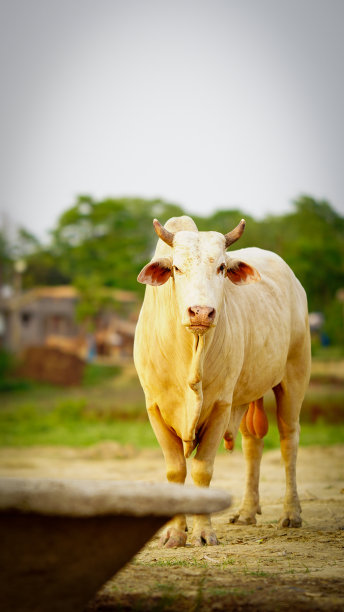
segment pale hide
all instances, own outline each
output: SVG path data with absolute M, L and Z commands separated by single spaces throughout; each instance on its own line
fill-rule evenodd
M 196 485 L 208 486 L 211 479 L 216 451 L 223 436 L 226 448 L 232 449 L 240 424 L 247 467 L 246 490 L 240 510 L 233 518 L 233 522 L 254 523 L 260 510 L 258 488 L 260 459 L 267 426 L 262 399 L 267 390 L 273 389 L 277 400 L 277 419 L 281 440 L 281 448 L 286 470 L 286 496 L 281 525 L 299 526 L 301 522 L 295 470 L 299 431 L 299 415 L 310 372 L 310 343 L 306 294 L 286 262 L 275 254 L 254 247 L 227 253 L 228 236 L 215 232 L 200 232 L 190 217 L 171 218 L 165 225 L 167 232 L 155 221 L 155 227 L 165 241 L 159 239 L 153 259 L 140 273 L 138 281 L 148 284 L 136 331 L 134 350 L 135 365 L 145 394 L 149 418 L 165 457 L 168 479 L 173 482 L 184 482 L 186 473 L 186 459 L 197 446 L 192 463 L 192 476 Z M 209 517 L 199 515 L 194 521 L 193 542 L 213 544 L 217 541 Z M 167 547 L 186 544 L 185 517 L 178 516 L 162 538 Z M 231 234 L 233 242 L 239 238 L 245 226 L 243 221 Z

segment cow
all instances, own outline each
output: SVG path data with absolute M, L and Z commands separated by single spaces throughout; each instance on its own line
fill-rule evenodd
M 139 272 L 138 281 L 147 285 L 135 335 L 134 361 L 144 392 L 149 419 L 164 455 L 168 482 L 184 483 L 186 476 L 186 460 L 194 450 L 191 473 L 195 485 L 204 487 L 210 485 L 216 452 L 223 437 L 226 449 L 232 450 L 240 426 L 246 469 L 245 491 L 241 505 L 229 522 L 240 524 L 256 524 L 256 515 L 261 513 L 259 501 L 259 476 L 264 436 L 267 431 L 267 421 L 263 406 L 263 396 L 272 388 L 275 394 L 281 451 L 285 467 L 286 491 L 280 527 L 301 527 L 301 512 L 296 483 L 296 460 L 299 437 L 299 415 L 310 374 L 310 339 L 306 293 L 289 267 L 277 254 L 257 248 L 247 248 L 227 253 L 226 249 L 243 235 L 245 220 L 227 235 L 214 231 L 200 232 L 191 217 L 183 216 L 170 219 L 163 227 L 156 218 L 152 223 L 159 238 L 153 259 Z M 196 515 L 193 522 L 192 542 L 195 546 L 218 544 L 217 538 L 209 515 Z M 187 536 L 186 517 L 178 515 L 167 527 L 161 538 L 164 547 L 185 546 Z

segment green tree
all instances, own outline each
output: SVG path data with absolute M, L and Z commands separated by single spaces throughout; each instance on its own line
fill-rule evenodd
M 152 226 L 152 219 L 157 216 L 163 224 L 170 217 L 186 214 L 181 207 L 161 200 L 148 200 L 137 198 L 106 199 L 98 201 L 86 195 L 78 197 L 74 205 L 63 213 L 51 234 L 51 242 L 47 245 L 40 244 L 35 237 L 24 230 L 20 231 L 15 252 L 4 235 L 0 234 L 0 252 L 3 274 L 8 275 L 14 257 L 25 257 L 27 264 L 24 280 L 24 287 L 45 284 L 49 285 L 71 283 L 78 287 L 83 297 L 79 311 L 80 316 L 85 319 L 95 312 L 98 304 L 105 309 L 112 292 L 104 293 L 104 288 L 116 288 L 132 290 L 142 294 L 144 289 L 136 280 L 138 273 L 152 255 L 157 239 Z M 245 233 L 238 244 L 238 248 L 254 246 L 271 250 L 278 253 L 291 267 L 306 289 L 310 310 L 320 310 L 326 315 L 326 330 L 333 343 L 344 343 L 342 305 L 337 298 L 338 290 L 344 288 L 344 219 L 325 200 L 318 201 L 306 195 L 295 200 L 292 212 L 282 215 L 268 216 L 262 220 L 257 220 L 238 209 L 217 211 L 207 217 L 192 215 L 200 231 L 213 230 L 225 233 L 234 228 L 243 216 L 247 222 Z
M 10 243 L 5 231 L 2 229 L 0 232 L 0 288 L 5 284 L 7 284 L 10 280 L 11 275 L 12 271 L 13 257 Z
M 158 216 L 163 223 L 171 216 L 183 214 L 183 210 L 178 206 L 157 200 L 151 201 L 136 198 L 108 199 L 96 203 L 90 196 L 81 196 L 75 205 L 64 213 L 59 220 L 57 228 L 53 231 L 53 251 L 60 263 L 60 271 L 72 280 L 82 277 L 86 278 L 93 272 L 103 286 L 138 290 L 136 278 L 141 268 L 151 256 L 155 245 L 155 237 L 152 227 L 152 218 Z

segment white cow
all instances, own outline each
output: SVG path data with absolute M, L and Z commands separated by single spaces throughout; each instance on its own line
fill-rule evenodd
M 241 507 L 231 521 L 248 525 L 256 522 L 256 514 L 260 512 L 258 487 L 260 464 L 267 421 L 262 407 L 263 395 L 273 388 L 277 404 L 277 420 L 286 475 L 286 493 L 281 526 L 301 526 L 300 507 L 296 484 L 296 460 L 299 435 L 299 415 L 310 373 L 310 340 L 306 294 L 287 264 L 276 254 L 256 248 L 249 248 L 227 254 L 226 249 L 241 236 L 245 226 L 244 220 L 227 236 L 216 232 L 199 232 L 193 220 L 186 216 L 170 219 L 164 227 L 154 219 L 155 230 L 160 238 L 153 258 L 138 275 L 139 282 L 148 284 L 136 331 L 134 351 L 135 364 L 145 395 L 149 418 L 165 457 L 168 481 L 183 483 L 186 476 L 186 459 L 197 446 L 196 453 L 192 460 L 192 479 L 197 486 L 208 486 L 212 477 L 214 460 L 220 441 L 224 436 L 226 448 L 232 449 L 240 425 L 246 464 L 246 488 Z M 209 516 L 199 515 L 194 518 L 192 541 L 195 545 L 216 544 L 217 539 Z M 161 541 L 167 548 L 186 544 L 186 518 L 178 515 L 169 525 Z

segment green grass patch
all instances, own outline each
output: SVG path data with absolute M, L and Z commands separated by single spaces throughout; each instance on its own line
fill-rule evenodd
M 88 408 L 86 399 L 82 397 L 73 399 L 69 398 L 56 401 L 54 406 L 40 407 L 34 402 L 11 406 L 0 410 L 0 446 L 60 445 L 83 446 L 90 445 L 105 440 L 112 440 L 122 444 L 130 443 L 139 448 L 158 447 L 157 441 L 150 425 L 146 418 L 145 413 L 140 411 L 138 418 L 116 418 L 116 411 L 93 411 Z M 314 445 L 329 445 L 343 443 L 344 437 L 344 424 L 330 424 L 321 419 L 314 423 L 303 423 L 301 427 L 300 444 L 305 446 Z M 276 424 L 270 422 L 269 431 L 264 441 L 264 449 L 270 449 L 279 448 L 279 436 Z M 241 448 L 241 437 L 239 433 L 236 443 L 237 448 Z M 131 409 L 134 416 L 136 409 L 134 405 Z M 220 449 L 224 451 L 222 443 Z
M 14 409 L 5 409 L 0 411 L 0 446 L 58 445 L 85 446 L 97 443 L 104 440 L 112 440 L 122 444 L 132 444 L 137 447 L 158 447 L 155 436 L 148 422 L 128 420 L 115 420 L 111 418 L 98 420 L 85 412 L 85 400 L 60 401 L 54 409 L 38 410 L 35 404 L 26 404 Z
M 305 423 L 301 425 L 300 444 L 303 446 L 318 445 L 323 446 L 344 443 L 344 423 L 334 424 L 319 420 L 313 424 Z
M 182 560 L 175 559 L 171 559 L 164 560 L 163 559 L 155 561 L 148 564 L 152 566 L 167 567 L 199 567 L 204 568 L 209 566 L 208 562 L 195 559 L 180 559 Z M 138 562 L 138 564 L 143 565 L 147 565 L 147 563 Z
M 30 382 L 19 389 L 0 393 L 0 446 L 60 445 L 83 446 L 94 444 L 104 440 L 111 440 L 125 444 L 130 443 L 140 448 L 159 446 L 147 418 L 144 402 L 144 396 L 137 377 L 132 367 L 120 371 L 112 366 L 89 364 L 86 368 L 84 382 L 81 387 L 60 388 L 51 385 Z M 344 389 L 341 385 L 322 382 L 312 383 L 307 393 L 301 415 L 301 445 L 329 445 L 344 442 Z M 274 398 L 271 391 L 264 400 L 269 420 L 269 432 L 265 439 L 265 449 L 279 448 L 279 436 L 276 424 Z M 235 446 L 240 449 L 241 437 L 239 433 Z M 219 452 L 224 452 L 222 443 Z
M 120 374 L 121 370 L 120 366 L 115 366 L 101 365 L 93 363 L 88 363 L 90 364 L 86 364 L 83 377 L 82 385 L 87 387 L 101 384 L 107 381 Z
M 180 559 L 174 558 L 172 559 L 158 559 L 155 561 L 146 562 L 139 559 L 133 561 L 134 565 L 157 567 L 185 567 L 189 568 L 193 567 L 198 568 L 208 568 L 210 565 L 208 561 L 200 559 Z M 236 561 L 234 558 L 228 558 L 217 561 L 218 565 L 216 566 L 222 569 L 235 565 Z
M 320 420 L 315 423 L 301 423 L 300 446 L 310 446 L 314 445 L 327 446 L 336 444 L 340 444 L 344 442 L 344 423 L 338 424 L 333 424 Z M 264 450 L 272 450 L 280 447 L 280 442 L 278 429 L 276 424 L 270 421 L 268 433 L 264 439 Z M 239 432 L 236 442 L 236 448 L 242 449 L 241 440 L 241 436 Z M 220 452 L 227 452 L 221 443 Z
M 313 342 L 312 345 L 312 359 L 315 360 L 324 362 L 335 361 L 339 360 L 344 359 L 344 346 L 338 345 L 332 345 L 325 347 Z

